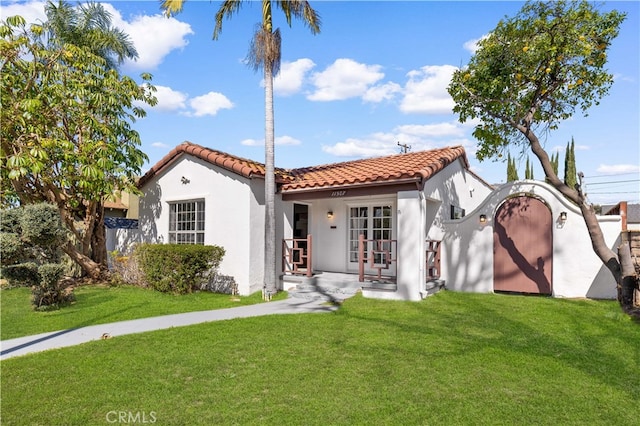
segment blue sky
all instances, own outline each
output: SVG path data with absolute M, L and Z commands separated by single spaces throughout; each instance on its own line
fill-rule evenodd
M 501 18 L 515 15 L 523 4 L 519 2 L 351 1 L 310 1 L 322 18 L 321 33 L 315 36 L 298 20 L 289 28 L 277 9 L 274 13 L 275 25 L 282 29 L 282 71 L 275 84 L 276 166 L 291 168 L 399 153 L 398 142 L 410 145 L 412 151 L 455 145 L 464 145 L 473 170 L 490 183 L 505 182 L 506 163 L 476 160 L 472 126 L 458 123 L 446 90 L 452 71 L 469 63 L 475 41 L 493 29 Z M 105 1 L 114 23 L 130 35 L 141 57 L 135 62 L 123 64 L 122 71 L 132 77 L 149 71 L 157 88 L 158 106 L 148 109 L 148 116 L 133 124 L 143 141 L 142 149 L 149 157 L 148 168 L 181 142 L 188 141 L 258 161 L 264 162 L 264 93 L 261 76 L 243 63 L 255 25 L 260 19 L 260 2 L 248 2 L 234 18 L 225 22 L 218 41 L 211 40 L 218 1 L 187 1 L 183 13 L 169 19 L 161 16 L 158 1 Z M 597 203 L 640 202 L 640 3 L 636 1 L 604 2 L 602 10 L 618 9 L 629 14 L 610 51 L 608 68 L 616 78 L 609 95 L 584 118 L 577 115 L 548 136 L 545 143 L 548 152 L 560 150 L 561 164 L 567 142 L 575 138 L 578 171 L 583 171 L 590 201 Z M 33 21 L 43 17 L 44 2 L 2 1 L 1 17 L 20 14 Z M 524 157 L 519 165 L 520 177 L 524 177 Z M 540 167 L 535 167 L 535 178 L 543 177 Z

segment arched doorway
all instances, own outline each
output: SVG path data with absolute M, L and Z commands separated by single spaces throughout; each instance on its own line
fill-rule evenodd
M 494 223 L 494 291 L 517 292 L 550 295 L 552 291 L 552 265 L 553 261 L 552 218 L 551 212 L 544 202 L 534 197 L 522 195 L 506 199 L 496 212 Z

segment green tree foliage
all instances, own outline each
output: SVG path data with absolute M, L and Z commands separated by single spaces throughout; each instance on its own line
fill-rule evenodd
M 564 182 L 568 187 L 572 188 L 576 188 L 577 184 L 577 173 L 575 155 L 575 144 L 573 138 L 572 138 L 571 142 L 567 144 L 565 155 L 564 174 Z
M 115 69 L 126 59 L 135 59 L 138 55 L 134 46 L 128 35 L 111 24 L 111 16 L 101 4 L 93 1 L 75 6 L 61 0 L 56 4 L 50 1 L 46 4 L 45 9 L 47 20 L 43 25 L 47 35 L 47 42 L 50 48 L 63 48 L 65 44 L 71 44 L 88 49 L 95 55 L 105 60 L 105 66 L 110 69 Z M 106 268 L 107 263 L 106 240 L 104 222 L 104 214 L 103 203 L 99 203 L 96 207 L 97 218 L 94 222 L 94 228 L 90 233 L 92 237 L 91 246 L 91 259 Z
M 100 2 L 90 1 L 75 7 L 65 1 L 61 0 L 56 4 L 50 0 L 46 5 L 45 10 L 47 20 L 44 25 L 45 29 L 49 34 L 50 46 L 56 45 L 61 48 L 67 43 L 80 47 L 86 47 L 91 53 L 104 59 L 108 68 L 115 69 L 127 59 L 133 59 L 138 57 L 135 47 L 127 34 L 112 25 L 111 16 Z
M 103 274 L 104 266 L 92 260 L 92 244 L 96 223 L 101 221 L 101 207 L 104 200 L 115 192 L 123 190 L 135 192 L 135 180 L 147 158 L 139 148 L 139 135 L 131 126 L 135 119 L 146 115 L 139 103 L 154 105 L 153 88 L 150 84 L 140 85 L 131 78 L 120 75 L 117 70 L 108 67 L 105 59 L 95 55 L 89 48 L 51 40 L 56 36 L 46 32 L 43 25 L 27 26 L 23 17 L 8 17 L 0 26 L 1 101 L 0 158 L 2 167 L 3 203 L 17 199 L 24 205 L 44 201 L 55 205 L 66 228 L 73 237 L 60 247 L 89 275 L 96 278 Z M 150 81 L 150 75 L 142 75 L 143 80 Z
M 515 161 L 511 156 L 509 152 L 507 160 L 507 182 L 511 182 L 519 180 L 519 178 Z
M 275 148 L 273 98 L 273 79 L 279 73 L 281 58 L 281 31 L 273 26 L 272 6 L 274 5 L 282 11 L 288 25 L 292 25 L 292 18 L 298 18 L 315 34 L 319 33 L 321 23 L 319 15 L 306 0 L 261 0 L 261 21 L 254 34 L 247 57 L 247 61 L 256 71 L 262 69 L 264 73 L 265 91 L 265 262 L 263 295 L 267 300 L 277 292 L 276 281 L 276 267 L 275 176 L 275 166 L 274 162 Z M 230 18 L 240 10 L 243 4 L 250 3 L 245 0 L 223 0 L 215 16 L 215 26 L 213 34 L 214 39 L 218 38 L 222 30 L 223 21 Z M 161 7 L 167 16 L 179 13 L 182 9 L 186 0 L 161 0 Z
M 570 118 L 578 111 L 584 113 L 606 95 L 613 82 L 613 77 L 606 69 L 607 53 L 626 15 L 617 11 L 600 12 L 595 5 L 586 1 L 526 2 L 516 16 L 501 20 L 489 35 L 478 42 L 478 49 L 467 66 L 455 72 L 448 90 L 456 104 L 454 109 L 462 123 L 475 118 L 479 123 L 472 132 L 479 142 L 478 159 L 498 158 L 505 150 L 515 147 L 523 151 L 529 149 L 538 159 L 548 182 L 580 208 L 595 252 L 611 272 L 621 287 L 628 286 L 634 274 L 628 247 L 621 246 L 619 253 L 613 252 L 606 243 L 594 211 L 581 189 L 568 186 L 558 177 L 538 137 L 558 128 L 561 122 Z M 624 308 L 630 304 L 619 291 L 619 299 Z

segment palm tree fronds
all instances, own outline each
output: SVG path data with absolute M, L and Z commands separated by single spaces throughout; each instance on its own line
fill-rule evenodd
M 236 13 L 240 10 L 241 6 L 242 0 L 224 0 L 217 12 L 215 16 L 215 20 L 216 22 L 213 34 L 213 39 L 217 40 L 222 30 L 222 24 L 224 19 L 229 19 Z
M 277 75 L 280 69 L 281 53 L 281 36 L 279 28 L 272 32 L 267 31 L 261 24 L 257 24 L 255 33 L 251 42 L 249 52 L 246 59 L 247 63 L 256 71 L 264 67 L 268 68 L 272 71 L 273 75 Z
M 161 6 L 159 7 L 163 10 L 165 17 L 170 17 L 177 14 L 181 12 L 183 8 L 185 0 L 161 0 Z

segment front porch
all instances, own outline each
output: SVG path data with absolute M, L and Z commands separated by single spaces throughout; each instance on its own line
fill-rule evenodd
M 397 240 L 367 239 L 361 234 L 358 240 L 358 272 L 335 272 L 315 270 L 313 266 L 314 252 L 313 238 L 310 234 L 303 238 L 284 239 L 282 243 L 282 289 L 290 292 L 293 297 L 339 301 L 361 291 L 367 296 L 376 297 L 374 293 L 385 292 L 392 293 L 398 290 L 397 276 L 399 268 L 397 256 Z M 419 285 L 420 298 L 424 298 L 445 287 L 440 275 L 440 258 L 441 240 L 424 240 L 425 256 L 425 281 Z M 410 264 L 404 267 L 415 267 Z

